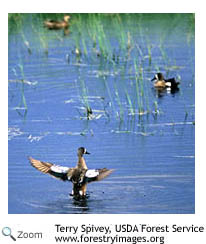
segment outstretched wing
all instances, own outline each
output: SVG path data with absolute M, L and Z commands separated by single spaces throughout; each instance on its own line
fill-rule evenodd
M 85 176 L 87 182 L 89 183 L 95 181 L 99 181 L 110 175 L 114 170 L 115 169 L 110 169 L 105 168 L 101 169 L 91 169 L 86 171 Z
M 57 179 L 64 180 L 62 181 L 68 180 L 67 174 L 71 169 L 71 168 L 59 166 L 51 163 L 45 162 L 40 161 L 29 157 L 29 160 L 32 166 L 43 173 L 48 174 L 56 178 Z

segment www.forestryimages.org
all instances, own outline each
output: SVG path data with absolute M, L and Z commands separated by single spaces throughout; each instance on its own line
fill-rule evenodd
M 126 224 L 113 225 L 111 224 L 107 226 L 105 225 L 95 225 L 91 224 L 87 225 L 83 224 L 80 226 L 64 226 L 56 223 L 55 228 L 57 233 L 65 233 L 70 235 L 64 236 L 55 236 L 56 242 L 70 242 L 77 243 L 75 242 L 86 243 L 100 242 L 109 243 L 142 243 L 146 242 L 150 243 L 154 243 L 165 244 L 165 238 L 164 233 L 173 232 L 179 233 L 180 232 L 204 232 L 204 226 L 196 226 L 192 225 L 188 226 L 179 226 L 175 224 L 171 225 L 162 225 L 152 226 L 145 224 L 140 224 L 136 225 Z M 154 236 L 139 235 L 142 233 L 146 234 L 149 233 L 154 233 Z M 119 233 L 125 234 L 126 233 L 130 233 L 130 236 L 123 236 L 116 234 Z

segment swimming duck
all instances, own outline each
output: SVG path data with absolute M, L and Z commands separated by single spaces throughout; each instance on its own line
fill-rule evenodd
M 178 82 L 174 79 L 176 78 L 165 79 L 162 73 L 157 73 L 151 81 L 154 81 L 154 87 L 159 88 L 170 88 L 172 90 L 178 89 L 178 84 L 179 86 L 180 82 Z
M 70 17 L 71 16 L 68 15 L 64 16 L 63 21 L 48 20 L 44 22 L 45 27 L 47 27 L 49 29 L 60 29 L 67 28 L 69 25 L 69 21 Z
M 53 164 L 48 162 L 44 162 L 34 159 L 31 157 L 29 157 L 29 160 L 32 166 L 43 173 L 48 174 L 57 179 L 59 179 L 63 181 L 70 181 L 73 183 L 73 187 L 72 194 L 71 194 L 75 199 L 84 198 L 86 197 L 86 192 L 87 184 L 91 182 L 98 181 L 102 180 L 113 172 L 113 169 L 101 168 L 103 169 L 88 169 L 85 160 L 83 156 L 85 154 L 91 154 L 84 147 L 80 147 L 77 154 L 78 156 L 78 161 L 76 167 L 73 168 L 65 167 Z

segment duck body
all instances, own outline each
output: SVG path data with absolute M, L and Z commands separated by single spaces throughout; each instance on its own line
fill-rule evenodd
M 44 22 L 44 26 L 51 30 L 60 29 L 65 29 L 69 27 L 69 22 L 70 16 L 67 15 L 66 17 L 65 15 L 63 21 L 47 20 Z
M 178 82 L 174 79 L 176 78 L 165 79 L 162 73 L 157 73 L 151 81 L 154 81 L 154 87 L 157 88 L 162 88 L 162 89 L 166 88 L 170 88 L 172 90 L 178 89 L 178 84 L 179 86 L 180 82 Z
M 78 150 L 78 161 L 76 167 L 72 168 L 59 166 L 51 163 L 45 162 L 40 161 L 29 157 L 29 160 L 32 166 L 43 173 L 48 174 L 53 177 L 57 179 L 59 179 L 63 181 L 68 181 L 72 182 L 73 186 L 72 194 L 71 195 L 76 199 L 82 198 L 86 197 L 86 194 L 87 184 L 93 182 L 98 181 L 103 179 L 112 173 L 113 171 L 114 170 L 105 168 L 99 169 L 88 169 L 85 161 L 83 157 L 83 154 L 89 154 L 86 150 L 85 148 L 81 147 Z

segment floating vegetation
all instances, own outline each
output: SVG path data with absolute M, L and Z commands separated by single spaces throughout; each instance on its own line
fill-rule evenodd
M 36 141 L 40 141 L 44 136 L 34 136 L 30 135 L 29 134 L 28 139 L 30 142 Z
M 146 126 L 154 127 L 163 126 L 161 127 L 167 126 L 182 125 L 193 125 L 194 122 L 170 122 L 166 123 L 162 123 L 158 124 L 159 123 L 153 124 L 149 124 Z
M 195 156 L 193 155 L 188 155 L 182 156 L 178 155 L 173 157 L 180 158 L 195 158 Z
M 61 135 L 76 136 L 85 136 L 90 134 L 92 137 L 94 134 L 94 133 L 92 129 L 90 130 L 86 129 L 81 132 L 73 132 L 69 131 L 61 132 L 56 132 L 57 135 Z
M 23 134 L 24 134 L 19 128 L 13 127 L 9 127 L 8 130 L 8 138 L 10 141 L 13 137 L 20 136 Z
M 149 133 L 143 132 L 129 131 L 127 130 L 123 131 L 115 130 L 117 131 L 113 130 L 112 129 L 111 133 L 122 134 L 131 134 L 129 133 L 137 135 L 146 136 L 154 135 L 156 132 L 157 131 L 151 132 L 147 132 Z
M 85 133 L 79 132 L 72 132 L 68 131 L 66 132 L 56 132 L 57 135 L 67 135 L 74 136 L 85 135 Z
M 37 142 L 44 138 L 46 136 L 50 134 L 50 132 L 46 132 L 42 133 L 38 136 L 33 136 L 32 134 L 28 134 L 30 135 L 26 138 L 31 142 L 37 141 Z
M 74 103 L 74 99 L 68 99 L 70 100 L 65 100 L 64 102 L 65 104 Z
M 17 79 L 15 80 L 8 80 L 8 82 L 9 82 L 13 83 L 11 82 L 16 83 L 22 83 L 28 85 L 34 86 L 38 84 L 38 81 L 34 81 L 22 80 Z

